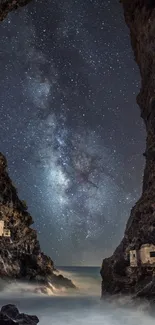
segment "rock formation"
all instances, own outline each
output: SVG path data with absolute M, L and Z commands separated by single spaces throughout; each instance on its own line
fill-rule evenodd
M 52 260 L 41 252 L 40 246 L 37 237 L 36 231 L 30 227 L 33 223 L 32 217 L 28 212 L 25 202 L 19 200 L 17 193 L 17 191 L 7 173 L 7 163 L 5 158 L 0 152 L 0 220 L 4 221 L 5 228 L 9 229 L 11 233 L 11 237 L 0 236 L 0 278 L 15 279 L 25 280 L 45 285 L 50 285 L 50 289 L 53 286 L 57 288 L 61 287 L 74 288 L 74 286 L 71 281 L 65 278 L 61 275 L 54 274 L 54 265 Z
M 9 12 L 25 5 L 32 0 L 0 0 L 0 19 L 1 21 L 6 17 Z
M 140 199 L 132 209 L 131 214 L 126 226 L 124 237 L 112 256 L 103 260 L 103 264 L 101 269 L 102 283 L 102 296 L 106 293 L 112 294 L 121 292 L 124 293 L 133 293 L 140 296 L 142 292 L 148 297 L 155 296 L 155 288 L 153 272 L 153 268 L 144 268 L 140 266 L 137 268 L 131 268 L 129 264 L 129 252 L 132 248 L 138 250 L 142 244 L 155 244 L 155 162 L 155 53 L 155 0 L 121 0 L 123 6 L 125 18 L 127 24 L 130 30 L 131 42 L 134 53 L 135 59 L 139 67 L 142 81 L 140 93 L 137 97 L 137 102 L 140 107 L 141 115 L 145 124 L 147 136 L 146 141 L 146 149 L 144 156 L 146 160 L 146 164 L 144 172 L 142 194 Z
M 0 313 L 0 325 L 20 325 L 27 325 L 25 324 L 31 325 L 35 325 L 39 323 L 39 320 L 37 316 L 33 316 L 22 313 L 22 314 L 20 313 L 15 305 L 10 304 L 2 307 Z

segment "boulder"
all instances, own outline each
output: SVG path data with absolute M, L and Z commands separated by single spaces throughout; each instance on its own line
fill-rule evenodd
M 16 306 L 11 304 L 9 304 L 2 307 L 0 313 L 0 325 L 34 325 L 38 324 L 39 320 L 37 316 L 28 315 L 23 313 L 19 313 L 19 312 Z

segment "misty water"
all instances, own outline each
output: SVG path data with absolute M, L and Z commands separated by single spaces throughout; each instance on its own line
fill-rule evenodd
M 26 292 L 26 284 L 13 285 L 1 292 L 0 301 L 1 306 L 8 303 L 15 303 L 21 312 L 38 315 L 41 325 L 48 325 L 52 324 L 57 325 L 65 325 L 78 324 L 110 325 L 122 325 L 127 324 L 136 325 L 140 323 L 142 325 L 154 325 L 154 318 L 146 312 L 145 308 L 136 308 L 118 307 L 116 303 L 108 302 L 100 299 L 100 293 L 101 281 L 99 273 L 99 268 L 72 267 L 60 268 L 64 275 L 70 277 L 78 287 L 77 293 L 65 292 L 58 292 L 53 295 L 48 296 Z

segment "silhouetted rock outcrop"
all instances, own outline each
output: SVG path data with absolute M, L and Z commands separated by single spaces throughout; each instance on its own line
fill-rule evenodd
M 24 202 L 19 200 L 17 193 L 17 191 L 7 173 L 7 163 L 5 158 L 0 152 L 0 222 L 4 221 L 5 228 L 9 229 L 11 233 L 11 237 L 6 237 L 0 236 L 0 278 L 17 279 L 29 281 L 44 285 L 48 285 L 52 291 L 52 286 L 58 288 L 62 287 L 69 288 L 75 288 L 71 281 L 61 275 L 56 275 L 54 272 L 54 265 L 52 260 L 41 252 L 40 246 L 37 237 L 36 231 L 30 227 L 33 223 L 33 220 L 31 216 L 28 212 Z
M 25 5 L 31 1 L 32 0 L 0 0 L 0 19 L 1 21 L 6 17 L 9 12 Z
M 155 157 L 155 55 L 155 1 L 147 0 L 122 0 L 126 22 L 130 30 L 131 41 L 136 61 L 139 67 L 142 80 L 140 93 L 137 97 L 137 102 L 141 110 L 141 116 L 145 124 L 147 134 L 146 145 L 146 151 L 144 155 L 146 162 L 144 174 L 142 196 L 133 208 L 125 230 L 124 238 L 111 257 L 103 260 L 103 264 L 101 269 L 102 283 L 102 296 L 106 293 L 133 293 L 134 295 L 143 296 L 150 298 L 155 297 L 154 280 L 154 268 L 150 267 L 143 267 L 139 265 L 137 268 L 131 268 L 129 264 L 129 251 L 133 249 L 139 250 L 142 244 L 155 244 Z
M 22 313 L 22 314 L 20 313 L 15 305 L 10 304 L 2 307 L 0 313 L 0 325 L 27 325 L 35 325 L 39 323 L 39 320 L 37 316 L 33 316 Z

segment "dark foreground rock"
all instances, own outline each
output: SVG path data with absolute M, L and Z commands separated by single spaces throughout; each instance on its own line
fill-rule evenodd
M 10 11 L 15 10 L 20 7 L 24 6 L 32 0 L 0 0 L 0 20 L 2 21 L 7 15 Z
M 4 229 L 10 231 L 10 237 L 0 236 L 0 278 L 4 279 L 17 280 L 40 284 L 49 287 L 53 291 L 52 286 L 58 289 L 62 287 L 67 288 L 75 288 L 72 282 L 68 279 L 59 274 L 55 274 L 55 269 L 53 261 L 41 251 L 36 231 L 30 227 L 33 223 L 32 216 L 28 213 L 26 203 L 18 198 L 17 190 L 8 175 L 7 170 L 7 163 L 5 158 L 0 152 L 0 223 L 4 223 Z
M 135 55 L 135 59 L 139 67 L 142 81 L 140 93 L 137 98 L 137 102 L 140 107 L 141 115 L 145 124 L 147 136 L 146 141 L 146 149 L 144 156 L 146 160 L 146 164 L 144 172 L 142 196 L 133 208 L 125 230 L 124 237 L 112 256 L 103 260 L 101 271 L 102 280 L 102 295 L 108 293 L 113 294 L 122 293 L 127 294 L 131 293 L 134 297 L 138 296 L 142 296 L 152 300 L 155 296 L 155 290 L 154 279 L 155 267 L 149 266 L 143 267 L 139 264 L 136 268 L 130 267 L 129 254 L 130 250 L 139 250 L 143 244 L 155 245 L 155 58 L 154 54 L 155 48 L 155 1 L 147 0 L 121 0 L 124 9 L 125 19 L 130 31 L 132 47 Z
M 38 317 L 36 316 L 28 315 L 23 313 L 19 313 L 19 312 L 16 306 L 11 304 L 10 304 L 2 307 L 0 313 L 0 325 L 36 325 L 39 321 Z

